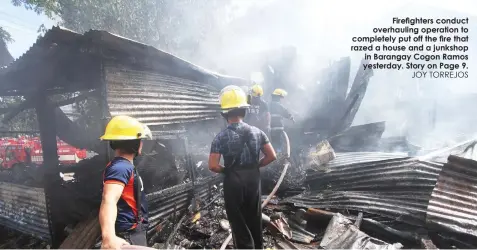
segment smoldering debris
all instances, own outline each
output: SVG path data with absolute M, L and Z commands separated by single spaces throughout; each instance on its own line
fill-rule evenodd
M 196 249 L 219 249 L 227 237 L 231 233 L 224 206 L 224 201 L 221 193 L 217 190 L 218 196 L 196 213 L 187 213 L 170 220 L 155 241 L 156 246 L 176 246 L 177 248 Z M 286 240 L 290 244 L 295 241 L 298 244 L 311 244 L 315 238 L 315 234 L 307 231 L 301 226 L 291 220 L 279 209 L 275 209 L 270 207 L 266 207 L 263 212 L 262 217 L 264 228 L 264 247 L 268 248 L 272 248 Z M 233 248 L 233 242 L 230 242 L 227 248 Z
M 337 248 L 346 249 L 365 249 L 369 248 L 384 249 L 417 248 L 431 249 L 438 248 L 474 248 L 475 237 L 472 230 L 477 225 L 472 219 L 474 215 L 463 206 L 459 211 L 459 218 L 447 213 L 446 207 L 458 211 L 449 205 L 438 203 L 444 197 L 442 192 L 453 187 L 449 182 L 454 183 L 460 169 L 466 173 L 465 182 L 466 188 L 461 188 L 458 195 L 453 195 L 452 199 L 466 204 L 473 191 L 470 185 L 477 183 L 474 173 L 473 167 L 477 162 L 453 156 L 449 157 L 449 162 L 444 165 L 444 169 L 437 163 L 426 162 L 396 154 L 351 156 L 347 154 L 337 153 L 336 158 L 327 164 L 326 171 L 312 170 L 317 173 L 307 175 L 307 182 L 312 189 L 290 198 L 273 197 L 263 211 L 264 237 L 265 247 L 283 249 Z M 213 188 L 206 188 L 208 192 L 199 191 L 196 209 L 185 203 L 176 209 L 172 207 L 164 220 L 157 215 L 165 213 L 155 211 L 166 204 L 162 197 L 166 192 L 171 198 L 184 190 L 174 187 L 148 195 L 150 203 L 154 225 L 148 234 L 149 242 L 154 248 L 195 249 L 204 248 L 219 249 L 231 231 L 225 211 L 222 190 L 217 182 Z M 22 234 L 17 234 L 18 242 L 30 239 Z M 404 180 L 404 183 L 390 183 L 394 176 L 399 180 Z M 1 242 L 13 246 L 14 241 L 9 238 Z M 234 248 L 231 242 L 226 248 Z M 39 243 L 38 247 L 45 247 Z
M 477 181 L 473 168 L 477 162 L 451 155 L 446 164 L 408 156 L 404 153 L 362 152 L 333 153 L 323 154 L 327 160 L 300 157 L 290 158 L 291 167 L 277 194 L 264 209 L 264 239 L 266 248 L 353 248 L 364 249 L 369 247 L 383 249 L 416 248 L 474 248 L 476 222 L 472 202 L 473 186 Z M 216 179 L 213 186 L 209 180 L 214 179 L 206 164 L 207 149 L 197 149 L 189 159 L 155 151 L 138 158 L 136 164 L 143 175 L 150 202 L 151 227 L 148 231 L 149 244 L 157 248 L 187 249 L 192 248 L 220 248 L 230 231 L 223 203 L 221 188 Z M 103 157 L 97 156 L 64 170 L 74 172 L 74 179 L 62 183 L 57 192 L 62 195 L 66 212 L 63 219 L 72 223 L 82 221 L 92 208 L 97 207 L 100 197 L 102 166 L 107 165 Z M 274 186 L 283 168 L 281 160 L 262 170 L 262 181 L 269 187 Z M 11 245 L 32 238 L 25 232 L 13 240 L 9 238 L 0 243 Z M 186 167 L 188 160 L 192 161 L 196 184 L 192 185 Z M 465 151 L 473 144 L 466 144 L 452 151 L 464 157 L 458 150 Z M 190 190 L 195 190 L 194 200 L 197 200 L 197 210 L 191 204 Z M 429 155 L 442 157 L 447 151 L 439 150 Z M 313 150 L 303 150 L 304 156 L 310 156 Z M 448 204 L 448 200 L 453 200 L 452 204 Z M 453 204 L 462 204 L 456 208 Z M 229 243 L 228 248 L 234 247 Z
M 370 157 L 366 160 L 361 156 L 352 161 L 340 159 L 342 155 L 338 154 L 335 162 L 331 162 L 326 171 L 317 171 L 307 177 L 307 182 L 311 189 L 299 195 L 281 200 L 278 206 L 291 206 L 288 210 L 295 210 L 301 208 L 306 208 L 305 218 L 308 224 L 313 226 L 322 225 L 328 222 L 339 213 L 345 214 L 347 218 L 355 220 L 362 213 L 364 215 L 360 229 L 370 237 L 376 238 L 389 244 L 400 243 L 406 248 L 474 248 L 476 223 L 474 209 L 470 197 L 474 193 L 473 188 L 477 182 L 475 171 L 476 161 L 452 155 L 448 157 L 448 162 L 444 165 L 434 162 L 426 162 L 421 159 L 406 157 L 390 158 Z M 337 235 L 331 235 L 335 238 L 337 245 L 330 244 L 332 248 L 362 248 L 351 242 L 341 241 Z M 346 226 L 349 235 L 348 239 L 360 234 Z M 396 246 L 388 245 L 382 245 L 386 248 Z
M 221 193 L 217 191 L 219 196 L 211 201 L 207 206 L 194 213 L 186 213 L 180 217 L 176 217 L 176 220 L 172 219 L 164 228 L 156 242 L 163 246 L 169 246 L 173 245 L 188 249 L 201 249 L 205 248 L 210 249 L 220 249 L 222 244 L 230 233 L 230 228 L 225 211 L 223 198 Z M 266 235 L 264 236 L 267 247 L 273 247 L 272 235 Z M 178 227 L 174 229 L 173 225 L 177 225 Z M 229 247 L 233 247 L 230 243 Z

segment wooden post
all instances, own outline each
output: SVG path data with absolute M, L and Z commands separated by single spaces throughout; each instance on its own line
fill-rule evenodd
M 44 185 L 47 210 L 51 239 L 52 248 L 58 248 L 64 238 L 64 223 L 61 218 L 62 213 L 61 208 L 61 201 L 59 201 L 57 192 L 59 184 L 61 186 L 61 180 L 58 167 L 59 163 L 57 149 L 56 130 L 55 115 L 53 107 L 48 104 L 48 100 L 45 93 L 41 93 L 37 95 L 36 106 L 36 111 L 40 132 L 40 136 L 42 148 L 44 177 L 43 185 Z

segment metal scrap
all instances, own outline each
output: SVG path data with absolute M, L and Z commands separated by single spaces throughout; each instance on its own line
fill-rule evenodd
M 331 220 L 327 228 L 324 236 L 320 244 L 320 246 L 326 249 L 401 249 L 403 246 L 399 243 L 390 244 L 380 240 L 373 238 L 362 232 L 349 220 L 340 214 L 336 214 Z
M 477 201 L 476 197 L 477 191 L 477 161 L 466 159 L 452 155 L 448 157 L 448 161 L 444 166 L 440 174 L 436 185 L 432 193 L 427 210 L 427 223 L 431 226 L 439 230 L 443 230 L 466 235 L 473 237 L 477 240 Z
M 289 225 L 287 221 L 284 217 L 282 213 L 277 213 L 270 216 L 270 218 L 269 223 L 267 224 L 270 231 L 271 231 L 272 235 L 276 235 L 280 234 L 284 237 L 289 240 L 293 237 L 292 232 Z

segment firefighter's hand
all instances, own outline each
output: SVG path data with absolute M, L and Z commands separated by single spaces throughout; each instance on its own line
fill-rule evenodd
M 121 249 L 122 246 L 126 245 L 130 245 L 127 241 L 123 239 L 116 236 L 111 237 L 113 238 L 103 238 L 102 242 L 101 249 Z

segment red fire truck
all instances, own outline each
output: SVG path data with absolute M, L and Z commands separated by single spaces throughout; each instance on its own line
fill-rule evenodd
M 41 142 L 38 137 L 21 137 L 17 138 L 4 138 L 0 139 L 0 168 L 4 170 L 7 169 L 11 169 L 17 166 L 42 165 L 43 161 Z M 59 160 L 60 164 L 65 165 L 72 165 L 83 159 L 85 159 L 87 154 L 86 150 L 78 149 L 58 139 L 57 140 L 57 144 Z

